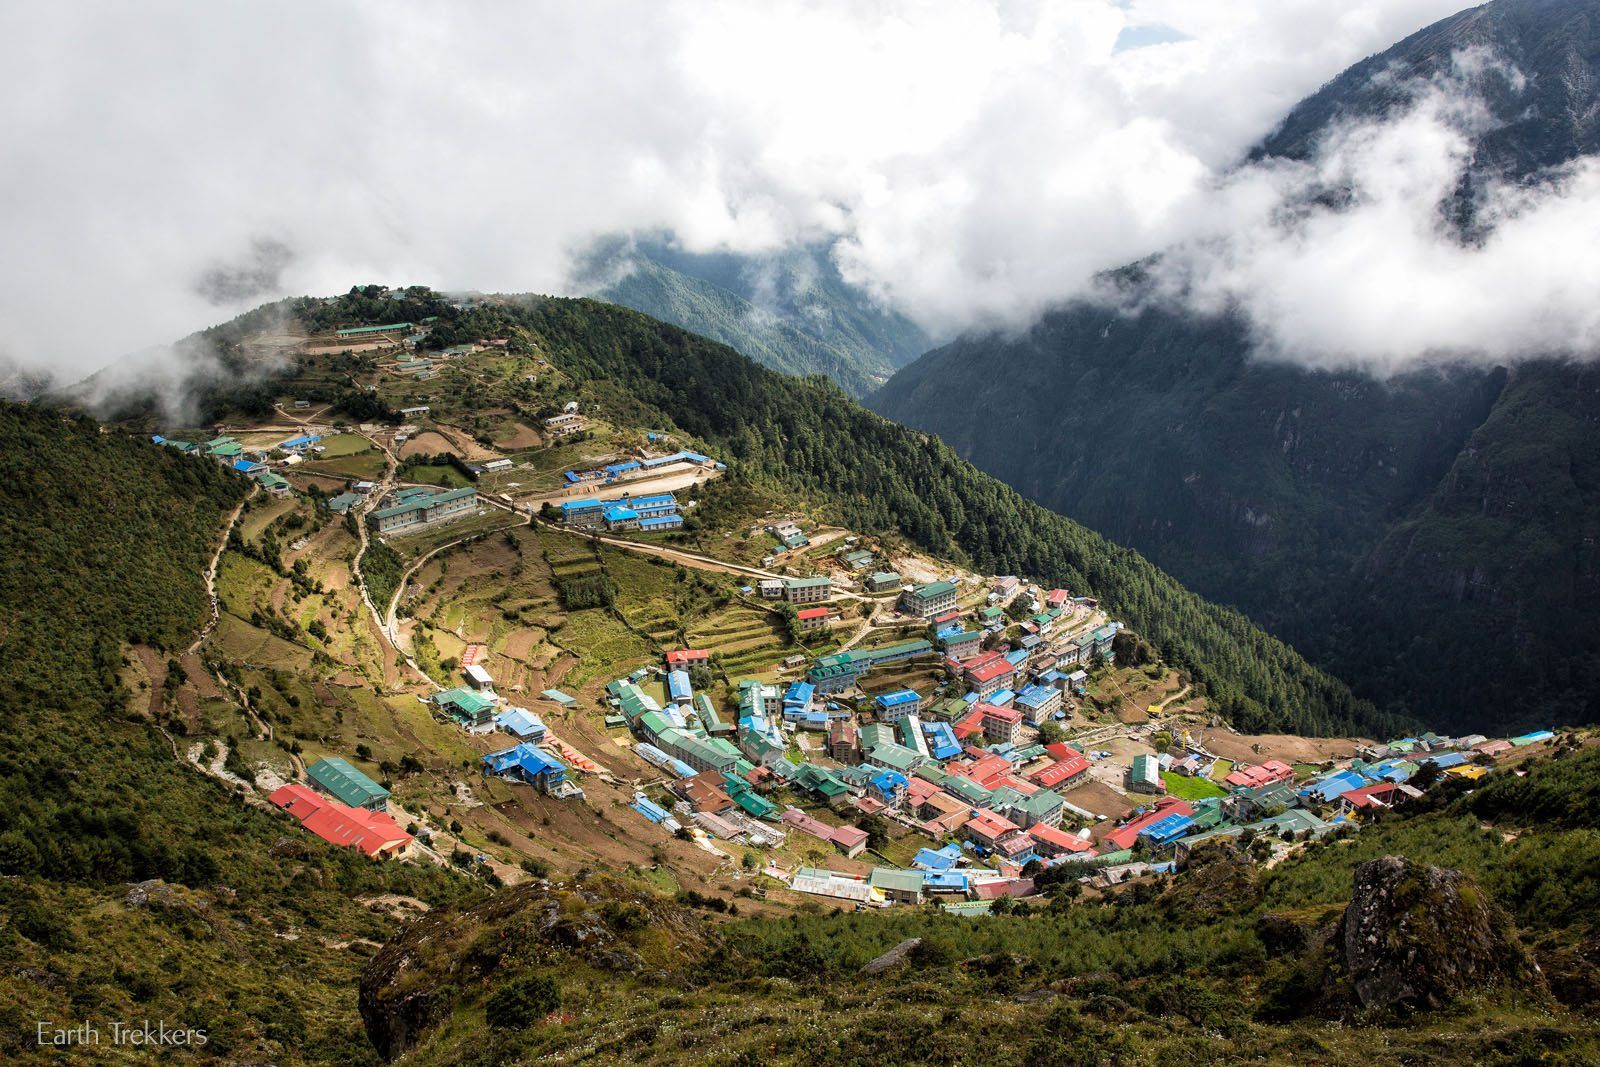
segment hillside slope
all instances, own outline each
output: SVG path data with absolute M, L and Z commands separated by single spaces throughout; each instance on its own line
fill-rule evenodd
M 1026 501 L 1011 488 L 977 471 L 942 443 L 869 413 L 825 381 L 780 376 L 724 346 L 619 307 L 588 300 L 523 297 L 477 307 L 444 328 L 483 337 L 521 330 L 623 423 L 640 426 L 676 425 L 736 461 L 738 474 L 826 499 L 844 524 L 860 531 L 896 530 L 934 555 L 968 559 L 989 574 L 1013 571 L 1094 595 L 1158 647 L 1165 659 L 1206 686 L 1215 706 L 1246 732 L 1271 729 L 1305 733 L 1386 732 L 1403 724 L 1352 698 L 1345 685 L 1311 667 L 1291 648 L 1265 634 L 1237 613 L 1205 602 L 1138 554 Z
M 732 346 L 764 365 L 795 375 L 824 374 L 854 396 L 864 396 L 931 346 L 926 334 L 904 317 L 882 309 L 841 277 L 826 248 L 809 247 L 763 256 L 742 256 L 728 253 L 688 254 L 659 240 L 603 243 L 580 266 L 577 285 L 590 295 L 629 307 Z
M 1318 842 L 1275 867 L 1258 866 L 1250 849 L 1201 852 L 1179 876 L 1091 894 L 1069 880 L 1046 888 L 1046 899 L 978 920 L 927 908 L 748 920 L 714 927 L 700 916 L 601 878 L 517 887 L 483 904 L 431 917 L 385 948 L 362 975 L 362 1014 L 377 1046 L 411 1064 L 488 1064 L 554 1058 L 576 1063 L 1159 1064 L 1587 1063 L 1600 1053 L 1596 1021 L 1594 880 L 1578 876 L 1598 848 L 1583 814 L 1600 784 L 1600 755 L 1592 750 L 1541 763 L 1525 778 L 1498 773 L 1475 795 L 1394 813 L 1357 835 Z M 1413 974 L 1398 963 L 1384 980 L 1439 992 L 1442 1010 L 1379 1010 L 1365 1006 L 1336 933 L 1347 903 L 1392 953 L 1418 952 Z M 1429 918 L 1475 909 L 1489 920 L 1482 927 L 1455 920 L 1445 938 L 1418 936 Z M 1387 887 L 1421 911 L 1420 920 L 1371 890 L 1385 869 L 1401 873 Z M 862 967 L 913 937 L 904 961 L 877 973 Z
M 242 485 L 216 467 L 55 412 L 0 403 L 0 529 L 13 549 L 0 558 L 0 685 L 7 694 L 0 717 L 0 912 L 0 1060 L 32 1062 L 36 1021 L 71 1027 L 85 1020 L 109 1035 L 109 1021 L 165 1020 L 169 1027 L 207 1030 L 203 1052 L 237 1061 L 352 1064 L 372 1061 L 347 993 L 362 956 L 344 946 L 389 937 L 398 925 L 352 898 L 393 892 L 439 902 L 458 894 L 454 881 L 424 867 L 381 868 L 348 851 L 290 841 L 287 823 L 243 802 L 228 785 L 184 765 L 178 751 L 185 743 L 172 685 L 201 665 L 185 651 L 206 617 L 206 595 L 200 576 Z M 216 696 L 203 711 L 220 722 L 228 716 L 228 701 Z
M 1245 323 L 1152 309 L 1133 318 L 1079 303 L 1050 314 L 1019 337 L 964 337 L 899 372 L 870 402 L 887 416 L 941 435 L 965 457 L 1041 502 L 1138 549 L 1206 596 L 1234 605 L 1378 702 L 1451 726 L 1515 725 L 1536 717 L 1531 709 L 1552 703 L 1577 720 L 1600 716 L 1600 693 L 1591 674 L 1562 664 L 1600 654 L 1600 624 L 1592 563 L 1585 433 L 1599 412 L 1558 363 L 1525 364 L 1511 387 L 1503 370 L 1454 368 L 1383 381 L 1254 362 Z M 1504 0 L 1442 21 L 1346 72 L 1294 110 L 1258 154 L 1304 156 L 1333 122 L 1383 112 L 1396 103 L 1396 81 L 1436 74 L 1462 49 L 1489 48 L 1530 78 L 1520 93 L 1492 66 L 1474 80 L 1500 122 L 1479 138 L 1470 185 L 1491 175 L 1521 176 L 1595 150 L 1600 83 L 1600 2 Z M 1584 500 L 1546 512 L 1524 505 L 1473 518 L 1451 490 L 1463 465 L 1498 462 L 1484 451 L 1506 449 L 1524 499 L 1552 500 L 1570 485 Z M 1468 677 L 1487 650 L 1506 686 L 1485 702 L 1440 679 Z M 1425 557 L 1395 548 L 1413 532 L 1444 527 L 1455 532 L 1433 540 Z M 1458 223 L 1471 228 L 1471 188 L 1462 188 L 1453 206 Z M 1548 601 L 1537 589 L 1570 586 L 1571 595 Z M 1538 567 L 1518 546 L 1545 544 Z M 1489 582 L 1493 596 L 1468 593 Z M 1537 411 L 1542 396 L 1557 406 Z

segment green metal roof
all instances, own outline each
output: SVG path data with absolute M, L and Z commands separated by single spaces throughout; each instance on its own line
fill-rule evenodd
M 911 593 L 913 597 L 923 600 L 931 600 L 943 595 L 956 592 L 957 588 L 954 584 L 948 581 L 937 581 L 916 587 Z
M 924 871 L 906 870 L 874 866 L 869 877 L 869 884 L 876 888 L 906 892 L 920 892 L 923 886 Z
M 307 776 L 315 783 L 347 805 L 355 807 L 365 807 L 375 800 L 388 798 L 390 792 L 341 757 L 329 757 L 312 764 L 306 769 Z
M 375 511 L 372 515 L 373 519 L 378 520 L 409 513 L 452 501 L 475 495 L 477 491 L 472 485 L 456 489 L 423 496 L 418 495 L 395 505 Z
M 477 691 L 466 687 L 456 687 L 437 694 L 434 699 L 437 704 L 454 706 L 465 713 L 476 715 L 492 708 L 494 703 Z
M 341 337 L 357 336 L 388 331 L 395 331 L 410 328 L 414 325 L 411 321 L 390 324 L 348 328 L 336 330 L 336 336 Z
M 831 579 L 825 576 L 817 577 L 795 578 L 785 579 L 785 587 L 790 588 L 813 588 L 831 585 Z

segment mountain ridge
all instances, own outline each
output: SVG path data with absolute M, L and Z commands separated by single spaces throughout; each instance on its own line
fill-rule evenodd
M 1546 453 L 1542 479 L 1591 486 L 1595 466 L 1584 440 L 1600 409 L 1550 410 L 1548 421 L 1521 403 L 1518 419 L 1494 421 L 1498 406 L 1541 392 L 1553 397 L 1570 377 L 1563 359 L 1530 359 L 1515 369 L 1459 365 L 1409 372 L 1384 381 L 1257 359 L 1247 324 L 1234 312 L 1210 317 L 1148 305 L 1130 314 L 1083 302 L 1056 309 L 1017 337 L 971 336 L 926 354 L 868 399 L 876 411 L 945 437 L 967 458 L 1046 504 L 1141 549 L 1206 595 L 1240 609 L 1381 704 L 1452 724 L 1486 726 L 1549 704 L 1583 720 L 1600 716 L 1600 689 L 1591 670 L 1562 667 L 1600 654 L 1600 638 L 1572 642 L 1571 632 L 1600 634 L 1594 569 L 1585 549 L 1595 535 L 1583 507 L 1472 519 L 1458 501 L 1449 517 L 1437 511 L 1453 471 L 1471 459 L 1474 440 L 1517 449 L 1506 427 L 1561 426 L 1568 437 Z M 1295 107 L 1254 156 L 1304 157 L 1320 135 L 1343 119 L 1376 115 L 1400 100 L 1398 85 L 1450 71 L 1460 48 L 1503 42 L 1509 62 L 1523 62 L 1528 99 L 1506 95 L 1514 78 L 1490 63 L 1467 72 L 1499 123 L 1477 137 L 1473 167 L 1446 209 L 1464 233 L 1471 233 L 1475 188 L 1495 180 L 1537 181 L 1547 168 L 1596 149 L 1594 118 L 1600 106 L 1600 4 L 1502 0 L 1443 20 L 1345 72 Z M 1534 540 L 1559 542 L 1545 557 L 1553 584 L 1570 588 L 1560 611 L 1516 590 L 1514 552 L 1487 560 L 1472 543 L 1515 544 L 1495 526 L 1509 522 Z M 1018 428 L 1061 420 L 1070 430 L 1044 448 Z M 1487 692 L 1464 683 L 1477 659 L 1497 663 Z M 1433 545 L 1427 554 L 1396 549 L 1403 529 Z M 1136 292 L 1143 273 L 1133 268 L 1113 277 Z M 1432 619 L 1456 619 L 1459 632 L 1446 635 Z M 1467 593 L 1493 585 L 1499 601 Z

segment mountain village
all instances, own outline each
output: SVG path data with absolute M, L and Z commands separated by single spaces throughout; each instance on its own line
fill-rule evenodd
M 760 663 L 716 643 L 671 646 L 584 696 L 496 683 L 490 648 L 468 642 L 458 658 L 459 683 L 419 694 L 435 717 L 484 744 L 478 774 L 577 807 L 600 780 L 624 791 L 640 837 L 689 841 L 766 898 L 774 889 L 848 908 L 932 902 L 956 914 L 985 914 L 1003 900 L 1032 896 L 1042 871 L 1100 888 L 1177 871 L 1194 848 L 1226 838 L 1271 857 L 1410 801 L 1441 777 L 1469 778 L 1554 736 L 1546 731 L 1507 739 L 1426 735 L 1287 753 L 1238 737 L 1175 684 L 1145 706 L 1130 705 L 1118 660 L 1139 643 L 1091 597 L 1011 576 L 979 575 L 779 513 L 743 533 L 734 559 L 674 547 L 697 492 L 727 466 L 651 430 L 637 446 L 556 471 L 528 461 L 533 454 L 568 455 L 597 425 L 572 402 L 544 422 L 541 451 L 515 457 L 464 448 L 425 458 L 446 476 L 439 485 L 404 484 L 391 475 L 408 438 L 463 439 L 426 404 L 406 404 L 407 426 L 381 440 L 379 427 L 312 427 L 308 402 L 294 402 L 299 431 L 278 440 L 248 427 L 197 442 L 156 436 L 155 442 L 221 463 L 275 496 L 305 489 L 326 514 L 359 522 L 371 539 L 441 538 L 459 526 L 489 529 L 517 523 L 736 576 L 738 602 L 784 627 L 803 652 Z M 270 793 L 270 801 L 315 835 L 381 859 L 429 854 L 433 834 L 415 819 L 387 814 L 389 791 L 341 754 L 320 759 Z M 399 352 L 389 371 L 416 388 L 438 374 L 405 354 L 417 326 L 401 324 L 341 332 L 330 343 Z M 290 480 L 368 443 L 379 447 L 392 466 L 296 487 Z M 476 352 L 499 357 L 504 341 L 484 340 L 442 354 L 462 368 Z M 551 716 L 588 723 L 581 742 Z M 391 604 L 385 634 L 397 633 Z

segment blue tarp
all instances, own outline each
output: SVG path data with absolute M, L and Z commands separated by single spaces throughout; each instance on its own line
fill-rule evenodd
M 659 823 L 668 818 L 669 814 L 665 809 L 643 797 L 638 797 L 630 805 L 652 822 Z

